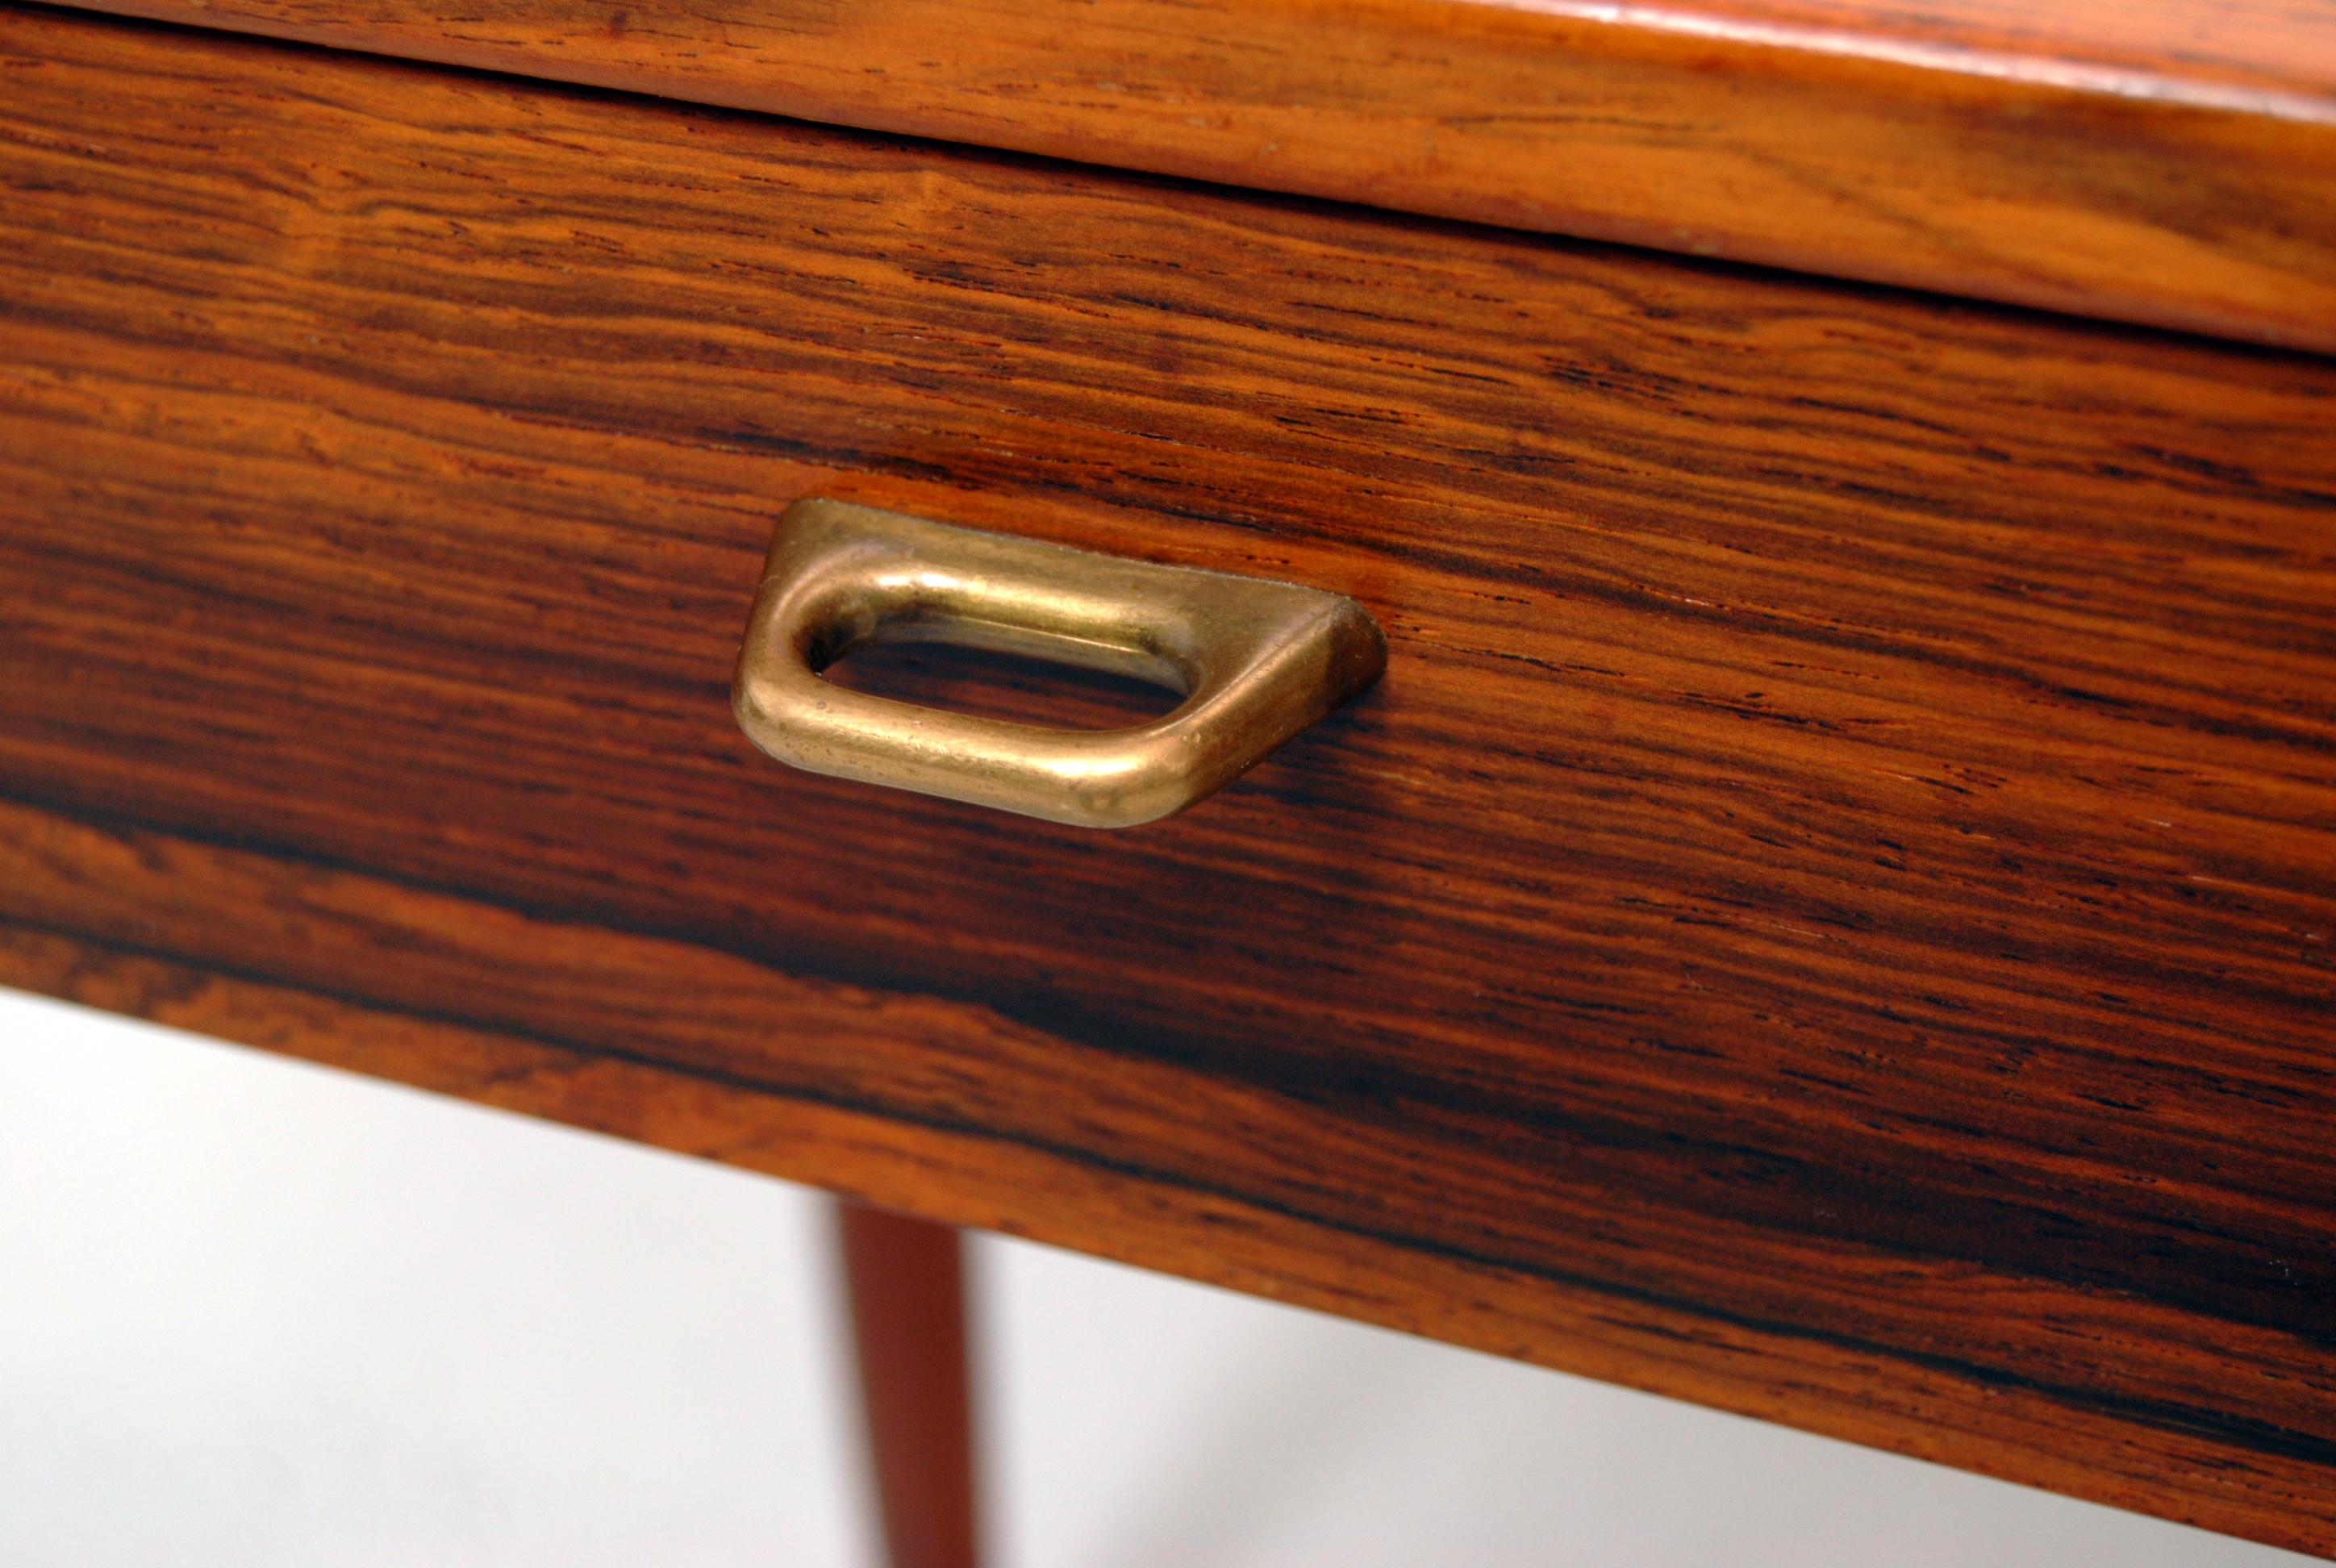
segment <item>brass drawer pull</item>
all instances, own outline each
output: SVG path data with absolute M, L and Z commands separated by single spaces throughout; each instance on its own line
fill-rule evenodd
M 1372 619 L 1352 599 L 1302 586 L 1127 560 L 822 499 L 793 503 L 780 521 L 736 668 L 733 706 L 743 730 L 766 754 L 793 766 L 1088 827 L 1126 827 L 1166 816 L 1210 794 L 1292 735 L 1375 682 L 1385 666 L 1385 641 Z M 854 646 L 874 639 L 940 642 L 1018 653 L 1153 680 L 1185 694 L 1176 709 L 1151 725 L 1111 730 L 1058 730 L 939 710 L 850 690 L 819 675 Z

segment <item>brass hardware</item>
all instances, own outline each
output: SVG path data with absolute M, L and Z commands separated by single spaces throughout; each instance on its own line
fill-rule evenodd
M 792 504 L 779 523 L 737 665 L 733 706 L 741 727 L 761 750 L 792 766 L 1088 827 L 1125 827 L 1165 817 L 1207 796 L 1278 745 L 1377 680 L 1385 666 L 1385 641 L 1373 619 L 1349 598 L 1302 586 L 1133 560 L 816 498 Z M 818 674 L 860 643 L 877 638 L 939 642 L 1014 652 L 1147 678 L 1185 694 L 1165 717 L 1137 727 L 1087 731 L 1051 729 L 930 708 L 843 688 Z

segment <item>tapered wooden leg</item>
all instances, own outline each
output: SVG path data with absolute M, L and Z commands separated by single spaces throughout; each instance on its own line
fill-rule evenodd
M 853 1329 L 863 1420 L 891 1568 L 975 1568 L 978 1561 L 961 1247 L 956 1230 L 842 1201 L 838 1205 L 838 1233 Z

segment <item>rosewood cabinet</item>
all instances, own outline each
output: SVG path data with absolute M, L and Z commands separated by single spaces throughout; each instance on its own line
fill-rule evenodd
M 2336 1551 L 2336 12 L 2153 5 L 2029 18 L 1973 0 L 1914 10 L 1824 0 L 1653 15 L 1463 2 L 826 5 L 743 0 L 671 16 L 586 0 L 506 0 L 460 18 L 423 0 L 135 0 L 151 19 L 0 9 L 0 979 L 800 1180 L 924 1220 L 994 1228 L 2295 1548 Z M 1384 678 L 1181 816 L 1104 833 L 779 766 L 734 721 L 731 677 L 780 513 L 811 497 L 1349 597 L 1385 633 Z M 1114 678 L 906 650 L 881 675 L 896 696 L 1072 727 L 1149 722 L 1159 704 Z

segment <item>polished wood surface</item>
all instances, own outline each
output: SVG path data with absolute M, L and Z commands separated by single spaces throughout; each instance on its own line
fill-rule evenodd
M 1680 5 L 1615 5 L 1596 0 L 713 0 L 684 9 L 594 0 L 92 0 L 96 8 L 1445 216 L 1937 290 L 2293 346 L 2336 350 L 2336 7 L 2330 0 L 2097 0 L 2026 7 L 1997 0 L 1701 0 Z
M 889 1568 L 978 1568 L 978 1555 L 962 1248 L 956 1229 L 846 1201 L 836 1207 L 838 1252 L 847 1290 L 862 1418 Z
M 2336 1012 L 2336 367 L 2322 362 L 408 67 L 23 11 L 0 28 L 0 914 L 10 979 L 807 1180 L 928 1218 L 1006 1230 L 2266 1540 L 2336 1549 L 2336 1192 L 2329 1026 Z M 1386 683 L 1183 818 L 1105 836 L 788 772 L 758 757 L 730 720 L 726 681 L 774 516 L 821 492 L 1131 555 L 1304 581 L 1360 598 L 1391 635 Z

